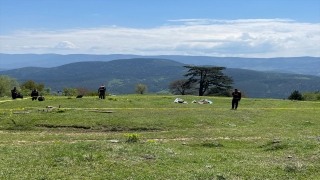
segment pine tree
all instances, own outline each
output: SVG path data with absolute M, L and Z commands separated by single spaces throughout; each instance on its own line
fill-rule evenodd
M 288 98 L 290 100 L 303 100 L 302 94 L 297 90 L 295 90 L 295 92 L 294 90 Z
M 227 69 L 224 67 L 208 67 L 188 66 L 184 66 L 184 67 L 189 69 L 187 74 L 183 75 L 186 77 L 190 77 L 189 78 L 187 83 L 196 83 L 200 86 L 198 86 L 199 96 L 203 96 L 208 89 L 214 87 L 214 88 L 225 89 L 227 90 L 232 88 L 233 87 L 229 85 L 233 83 L 233 78 L 227 76 L 222 73 L 222 70 Z

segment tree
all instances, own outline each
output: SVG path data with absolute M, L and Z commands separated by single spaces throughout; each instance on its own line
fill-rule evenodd
M 2 76 L 0 76 L 0 97 L 5 96 L 9 96 L 10 94 L 10 92 L 11 88 L 19 86 L 18 85 L 17 79 L 13 78 L 8 77 L 10 76 L 4 75 Z
M 294 90 L 288 98 L 290 100 L 303 100 L 302 94 L 297 90 L 295 90 L 295 92 Z
M 49 95 L 51 91 L 51 88 L 47 87 L 49 88 L 45 88 L 44 91 L 47 95 Z
M 224 75 L 221 71 L 227 68 L 223 67 L 209 67 L 189 66 L 184 66 L 184 67 L 189 69 L 187 74 L 183 75 L 186 77 L 190 77 L 189 78 L 187 83 L 196 83 L 198 84 L 198 88 L 199 96 L 203 96 L 208 89 L 210 88 L 214 88 L 227 90 L 232 88 L 233 87 L 229 85 L 233 83 L 233 78 Z
M 79 95 L 81 95 L 85 96 L 89 94 L 90 92 L 91 91 L 87 88 L 83 87 L 78 87 L 76 88 Z
M 314 92 L 306 92 L 302 94 L 302 99 L 304 100 L 311 101 L 316 100 L 320 100 L 320 91 L 316 91 Z
M 176 80 L 171 82 L 168 87 L 171 93 L 174 94 L 182 94 L 180 95 L 193 94 L 194 92 L 194 91 L 196 84 L 194 83 L 186 83 L 189 81 L 186 79 L 179 79 L 181 80 Z
M 43 90 L 45 85 L 42 83 L 37 84 L 36 82 L 32 80 L 29 80 L 21 84 L 20 88 L 24 90 L 28 90 L 32 91 L 34 89 L 38 89 L 36 90 L 41 91 Z
M 77 95 L 77 89 L 70 88 L 66 87 L 64 87 L 63 92 L 64 95 L 69 97 L 70 99 L 71 97 L 72 96 Z
M 142 84 L 137 84 L 135 87 L 135 92 L 139 94 L 145 94 L 147 91 L 147 86 Z

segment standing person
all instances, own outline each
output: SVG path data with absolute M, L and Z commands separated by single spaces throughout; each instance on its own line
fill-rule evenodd
M 31 92 L 32 101 L 37 100 L 37 99 L 39 95 L 39 94 L 36 88 Z
M 106 87 L 103 85 L 101 85 L 98 90 L 100 100 L 101 99 L 105 99 L 105 97 Z
M 230 110 L 236 110 L 238 106 L 238 103 L 241 99 L 241 92 L 237 90 L 239 89 L 235 89 L 233 93 L 232 91 L 232 98 L 233 96 L 232 103 L 232 109 Z
M 17 98 L 19 94 L 15 86 L 11 91 L 12 99 L 16 99 Z

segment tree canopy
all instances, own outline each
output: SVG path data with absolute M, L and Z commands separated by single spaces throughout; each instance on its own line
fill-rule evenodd
M 147 86 L 143 84 L 137 84 L 135 87 L 135 92 L 138 94 L 143 94 L 147 93 Z
M 42 91 L 43 90 L 45 85 L 42 83 L 37 84 L 36 82 L 32 80 L 28 80 L 28 81 L 22 83 L 20 87 L 22 87 L 20 88 L 26 90 L 30 90 L 37 89 L 38 91 Z
M 169 86 L 168 87 L 171 93 L 176 94 L 186 95 L 187 94 L 194 94 L 195 84 L 196 83 L 186 83 L 189 81 L 186 79 L 181 79 L 173 81 L 169 84 Z
M 17 87 L 18 85 L 17 79 L 13 78 L 8 77 L 10 76 L 4 75 L 2 76 L 0 76 L 0 97 L 5 96 L 11 95 L 10 94 L 10 89 L 14 88 L 12 87 Z
M 197 89 L 198 87 L 199 96 L 203 96 L 207 90 L 211 88 L 215 88 L 221 90 L 227 90 L 232 88 L 231 84 L 233 83 L 233 79 L 223 74 L 222 70 L 227 69 L 224 67 L 209 67 L 189 66 L 184 66 L 184 67 L 189 69 L 187 74 L 183 75 L 186 77 L 189 77 L 187 83 L 197 83 L 198 85 Z
M 301 93 L 297 90 L 296 90 L 292 92 L 288 98 L 290 100 L 303 100 L 303 97 Z

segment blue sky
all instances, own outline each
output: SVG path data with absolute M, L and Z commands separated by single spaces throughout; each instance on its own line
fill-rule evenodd
M 8 53 L 12 54 L 31 53 L 43 54 L 47 53 L 70 54 L 126 54 L 149 55 L 189 55 L 247 57 L 285 57 L 308 56 L 320 57 L 320 0 L 0 0 L 0 53 Z

